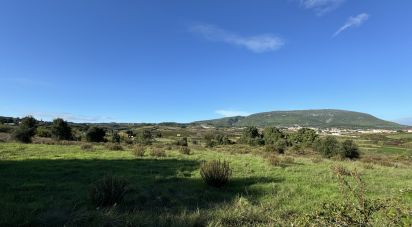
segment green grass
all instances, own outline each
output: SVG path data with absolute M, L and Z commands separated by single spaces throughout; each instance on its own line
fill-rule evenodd
M 410 205 L 412 201 L 411 194 L 401 194 L 400 190 L 406 190 L 412 187 L 412 171 L 409 165 L 397 168 L 374 165 L 373 169 L 365 168 L 362 162 L 323 160 L 316 164 L 308 157 L 294 157 L 296 162 L 285 167 L 275 167 L 268 164 L 267 160 L 256 154 L 245 152 L 238 153 L 192 148 L 193 155 L 181 155 L 177 150 L 167 151 L 167 157 L 157 158 L 149 156 L 148 151 L 143 158 L 135 158 L 129 150 L 119 151 L 110 151 L 102 146 L 97 146 L 91 151 L 84 151 L 78 146 L 47 145 L 0 143 L 0 226 L 9 225 L 43 225 L 47 223 L 55 223 L 59 225 L 70 222 L 86 226 L 98 226 L 109 223 L 122 223 L 119 225 L 174 225 L 178 226 L 193 225 L 199 222 L 204 224 L 229 225 L 246 223 L 266 225 L 269 223 L 285 225 L 291 222 L 293 218 L 317 209 L 325 202 L 341 201 L 345 198 L 339 193 L 337 181 L 330 171 L 331 166 L 338 163 L 361 172 L 367 185 L 368 196 L 375 198 L 389 198 L 399 196 L 404 204 Z M 122 204 L 111 210 L 96 210 L 88 199 L 89 185 L 108 173 L 126 178 L 130 184 L 130 190 Z M 221 189 L 209 187 L 201 179 L 199 171 L 200 162 L 213 159 L 228 160 L 233 170 L 233 178 L 229 185 Z

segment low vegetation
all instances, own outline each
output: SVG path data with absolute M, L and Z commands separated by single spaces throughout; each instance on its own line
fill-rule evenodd
M 220 160 L 211 160 L 213 161 L 209 161 L 202 164 L 200 170 L 200 174 L 204 182 L 209 185 L 215 187 L 222 187 L 229 183 L 230 178 L 232 174 L 232 171 L 230 167 L 228 162 L 226 161 L 221 162 Z
M 407 145 L 412 142 L 412 134 L 400 132 L 388 135 L 353 135 L 346 137 L 323 136 L 310 129 L 302 129 L 293 132 L 273 127 L 262 128 L 248 127 L 243 129 L 225 128 L 213 129 L 190 127 L 172 124 L 163 125 L 109 126 L 105 124 L 85 125 L 68 123 L 58 118 L 53 122 L 44 122 L 28 117 L 0 132 L 0 183 L 0 226 L 211 226 L 410 226 L 412 222 L 412 175 L 412 151 Z M 25 136 L 16 137 L 20 133 Z

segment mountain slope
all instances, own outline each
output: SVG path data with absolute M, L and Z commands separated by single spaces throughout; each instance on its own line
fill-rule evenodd
M 233 117 L 217 119 L 213 120 L 196 122 L 196 123 L 207 124 L 218 127 L 237 126 L 235 127 L 250 126 L 256 126 L 260 127 L 271 126 L 284 127 L 299 126 L 306 127 L 329 128 L 333 127 L 342 128 L 368 128 L 391 129 L 395 129 L 404 128 L 405 126 L 377 118 L 369 114 L 342 110 L 324 109 L 322 110 L 308 110 L 286 111 L 276 111 L 253 114 L 245 117 Z

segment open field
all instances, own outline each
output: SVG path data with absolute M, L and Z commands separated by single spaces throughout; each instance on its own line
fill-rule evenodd
M 330 169 L 338 164 L 359 171 L 366 185 L 367 197 L 377 199 L 399 198 L 401 204 L 412 209 L 412 169 L 409 162 L 403 162 L 395 166 L 388 166 L 360 161 L 343 161 L 323 159 L 314 155 L 297 156 L 290 154 L 292 161 L 285 165 L 279 166 L 270 165 L 258 148 L 244 146 L 230 145 L 209 149 L 192 145 L 192 155 L 181 154 L 176 149 L 166 150 L 166 157 L 151 157 L 147 151 L 144 157 L 138 158 L 132 155 L 131 148 L 125 147 L 124 151 L 111 151 L 101 145 L 95 144 L 93 150 L 82 150 L 79 145 L 54 145 L 32 144 L 0 143 L 0 225 L 20 225 L 25 226 L 40 225 L 129 226 L 149 226 L 153 225 L 166 226 L 190 226 L 215 225 L 219 226 L 278 225 L 290 225 L 297 218 L 321 208 L 323 203 L 339 203 L 347 198 L 340 192 L 336 178 Z M 129 182 L 129 190 L 122 204 L 108 209 L 97 209 L 92 205 L 88 196 L 91 184 L 106 174 L 121 176 Z M 227 160 L 233 170 L 233 177 L 230 184 L 221 189 L 208 186 L 202 181 L 199 172 L 200 165 L 204 160 Z M 385 154 L 399 151 L 383 148 Z M 162 147 L 162 143 L 155 146 Z

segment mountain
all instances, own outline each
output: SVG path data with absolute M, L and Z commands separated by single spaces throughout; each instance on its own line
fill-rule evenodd
M 194 122 L 196 124 L 202 124 L 211 125 L 217 127 L 235 127 L 252 126 L 263 127 L 267 126 L 288 127 L 298 126 L 305 127 L 328 128 L 337 128 L 360 129 L 366 128 L 379 129 L 398 129 L 405 128 L 406 126 L 380 119 L 369 114 L 344 110 L 324 109 L 319 110 L 306 110 L 284 111 L 277 111 L 258 113 L 243 117 L 239 116 L 210 120 Z

